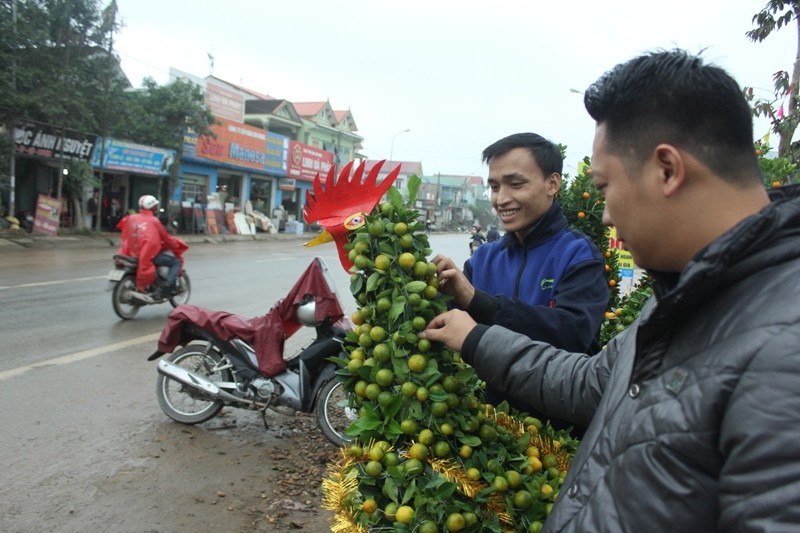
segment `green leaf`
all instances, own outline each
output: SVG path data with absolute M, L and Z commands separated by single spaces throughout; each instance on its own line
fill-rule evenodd
M 417 175 L 413 175 L 409 177 L 407 187 L 409 194 L 409 205 L 412 206 L 415 204 L 419 188 L 422 182 L 421 178 Z
M 436 498 L 442 501 L 446 501 L 452 495 L 456 488 L 456 484 L 451 482 L 447 482 L 438 487 L 435 493 Z
M 392 322 L 402 315 L 406 311 L 407 299 L 401 296 L 394 300 L 391 307 L 389 311 L 389 318 Z
M 468 445 L 474 447 L 480 446 L 482 442 L 478 436 L 474 435 L 465 435 L 460 437 L 459 436 L 460 443 Z
M 393 257 L 395 253 L 395 249 L 393 245 L 383 239 L 378 245 L 381 252 L 389 257 Z M 393 239 L 395 237 L 389 237 Z
M 392 419 L 386 423 L 383 433 L 387 437 L 391 440 L 395 440 L 391 437 L 396 437 L 402 434 L 402 431 L 399 424 L 396 420 Z
M 394 502 L 398 502 L 399 491 L 398 493 L 398 488 L 392 477 L 387 477 L 384 481 L 382 489 L 382 493 L 390 500 Z
M 409 372 L 407 365 L 404 357 L 393 357 L 392 360 L 393 371 L 395 375 L 401 382 L 406 380 L 408 376 Z
M 383 279 L 383 275 L 379 272 L 373 272 L 367 280 L 367 285 L 366 290 L 369 292 L 375 291 Z
M 375 298 L 377 300 L 376 301 L 380 299 L 385 297 L 389 297 L 392 293 L 394 289 L 390 287 L 377 294 Z
M 359 293 L 362 289 L 364 285 L 364 280 L 362 276 L 359 276 L 351 280 L 350 289 L 351 294 L 355 295 Z
M 400 394 L 396 394 L 392 400 L 384 409 L 384 416 L 388 419 L 395 417 L 395 416 L 403 406 L 403 396 Z M 386 427 L 389 427 L 393 422 L 397 427 L 397 433 L 398 435 L 402 433 L 400 430 L 399 424 L 394 420 L 390 420 Z
M 412 480 L 406 488 L 404 492 L 402 497 L 401 504 L 405 504 L 411 500 L 415 495 L 417 491 L 417 484 L 416 480 Z
M 355 421 L 346 431 L 347 434 L 354 437 L 358 435 L 363 431 L 370 431 L 374 429 L 377 429 L 383 425 L 383 420 L 374 416 L 362 416 Z
M 391 186 L 387 193 L 389 200 L 393 207 L 398 211 L 402 209 L 403 205 L 403 201 L 402 196 L 395 186 Z
M 460 383 L 465 384 L 469 382 L 473 377 L 475 375 L 475 371 L 473 367 L 465 367 L 456 373 L 455 376 Z
M 427 283 L 425 281 L 415 280 L 405 284 L 405 290 L 411 293 L 419 293 L 423 291 L 427 287 Z
M 418 420 L 422 418 L 424 413 L 423 412 L 422 404 L 418 399 L 414 399 L 409 401 L 408 406 L 408 416 L 414 420 Z

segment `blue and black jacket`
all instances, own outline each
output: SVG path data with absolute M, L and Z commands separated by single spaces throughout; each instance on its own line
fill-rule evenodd
M 514 233 L 507 231 L 501 240 L 480 246 L 465 264 L 463 272 L 477 290 L 466 311 L 478 322 L 486 325 L 496 324 L 565 350 L 593 354 L 599 351 L 598 334 L 608 305 L 609 294 L 602 254 L 590 238 L 570 228 L 558 204 L 554 202 L 549 211 L 533 225 L 521 244 Z M 504 399 L 519 409 L 534 413 L 532 408 L 522 405 L 487 387 L 486 402 L 497 404 Z

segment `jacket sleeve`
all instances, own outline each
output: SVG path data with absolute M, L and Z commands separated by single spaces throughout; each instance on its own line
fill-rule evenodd
M 552 417 L 567 420 L 573 423 L 588 426 L 599 405 L 612 371 L 614 343 L 610 343 L 608 348 L 594 356 L 560 350 L 542 342 L 538 342 L 503 327 L 478 325 L 465 340 L 461 354 L 465 361 L 474 367 L 478 375 L 490 385 Z
M 474 298 L 466 311 L 479 323 L 500 325 L 534 339 L 571 351 L 589 353 L 599 348 L 596 339 L 608 305 L 609 293 L 602 262 L 591 260 L 574 265 L 557 285 L 553 300 L 552 307 L 530 305 L 520 299 L 502 295 L 496 296 L 477 290 Z M 465 273 L 471 280 L 471 274 L 465 265 Z
M 129 231 L 127 225 L 128 221 L 129 221 L 127 216 L 119 220 L 116 226 L 121 233 L 121 243 L 117 253 L 121 255 L 131 256 L 133 254 L 130 247 L 129 236 Z
M 798 458 L 798 443 L 800 439 L 800 376 L 800 332 L 795 325 L 785 325 L 782 332 L 774 331 L 774 335 L 766 340 L 752 359 L 733 390 L 721 422 L 719 445 L 724 462 L 721 468 L 718 491 L 720 512 L 719 531 L 794 531 L 800 523 L 800 462 Z

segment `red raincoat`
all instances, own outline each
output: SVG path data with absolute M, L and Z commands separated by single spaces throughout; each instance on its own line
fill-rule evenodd
M 183 342 L 182 331 L 183 323 L 191 323 L 225 340 L 239 338 L 252 345 L 256 352 L 260 370 L 269 378 L 286 370 L 283 352 L 285 341 L 300 329 L 301 325 L 295 317 L 295 309 L 307 293 L 315 296 L 315 319 L 320 320 L 329 317 L 334 324 L 338 323 L 343 327 L 350 327 L 349 322 L 344 322 L 344 312 L 337 297 L 325 279 L 320 259 L 315 258 L 286 296 L 275 304 L 266 315 L 250 318 L 246 318 L 223 311 L 214 311 L 191 305 L 180 305 L 169 314 L 166 325 L 158 341 L 158 353 L 170 353 Z
M 136 281 L 138 290 L 144 290 L 155 282 L 156 268 L 152 261 L 161 251 L 171 250 L 183 265 L 183 252 L 189 248 L 181 239 L 169 235 L 161 223 L 151 210 L 142 210 L 137 214 L 129 215 L 120 220 L 116 227 L 122 231 L 121 244 L 118 253 L 122 255 L 137 257 L 138 262 Z

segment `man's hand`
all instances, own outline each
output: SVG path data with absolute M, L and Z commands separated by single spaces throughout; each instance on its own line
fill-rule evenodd
M 475 294 L 475 289 L 460 269 L 455 264 L 451 258 L 438 254 L 431 261 L 436 265 L 439 282 L 439 290 L 444 294 L 453 296 L 456 304 L 463 309 L 467 309 Z
M 466 312 L 459 310 L 451 310 L 435 317 L 428 325 L 426 329 L 419 334 L 419 338 L 426 338 L 432 341 L 442 342 L 452 349 L 460 352 L 464 341 L 467 336 L 477 324 Z

